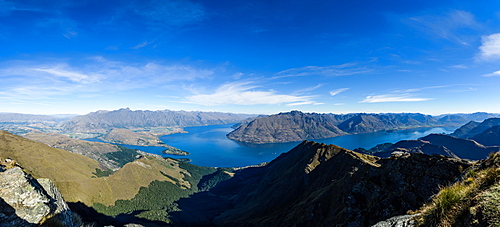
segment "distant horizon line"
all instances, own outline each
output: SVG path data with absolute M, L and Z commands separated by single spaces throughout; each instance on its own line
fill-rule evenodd
M 103 111 L 110 112 L 122 110 L 139 111 L 175 111 L 182 112 L 180 111 L 189 112 L 226 113 L 234 114 L 257 115 L 275 115 L 283 113 L 289 113 L 294 111 L 298 111 L 304 113 L 330 114 L 336 114 L 340 115 L 351 114 L 362 114 L 360 113 L 369 114 L 405 114 L 403 113 L 412 114 L 410 113 L 417 114 L 421 114 L 433 116 L 451 115 L 462 114 L 474 114 L 478 113 L 493 114 L 500 114 L 500 113 L 496 113 L 483 111 L 469 112 L 442 113 L 438 114 L 431 114 L 420 112 L 359 112 L 343 112 L 339 113 L 331 112 L 321 112 L 307 111 L 297 110 L 283 111 L 275 113 L 249 113 L 233 112 L 210 110 L 206 111 L 202 110 L 186 110 L 164 109 L 158 109 L 154 110 L 150 109 L 132 109 L 128 107 L 124 107 L 126 108 L 122 108 L 111 110 L 101 110 L 91 111 L 84 114 L 70 113 L 56 113 L 52 114 L 38 113 L 32 113 L 10 112 L 0 112 L 0 114 L 18 114 L 31 115 L 54 116 L 60 116 L 64 115 L 69 116 L 82 116 Z

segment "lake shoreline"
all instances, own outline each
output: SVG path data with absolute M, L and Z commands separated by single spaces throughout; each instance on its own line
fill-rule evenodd
M 232 130 L 232 124 L 216 125 L 188 127 L 183 129 L 189 133 L 164 135 L 160 137 L 160 141 L 190 153 L 186 156 L 171 155 L 163 153 L 162 147 L 148 146 L 138 146 L 122 144 L 117 144 L 127 148 L 140 150 L 145 152 L 176 159 L 185 158 L 191 160 L 191 164 L 210 167 L 242 167 L 249 166 L 271 161 L 277 157 L 282 153 L 287 152 L 303 141 L 298 141 L 283 143 L 252 144 L 234 141 L 227 138 L 226 134 Z M 458 127 L 439 127 L 427 128 L 416 128 L 400 130 L 391 132 L 383 131 L 370 133 L 354 134 L 329 138 L 311 140 L 319 143 L 332 144 L 351 150 L 358 148 L 370 149 L 378 144 L 390 142 L 394 143 L 402 140 L 417 139 L 432 133 L 451 133 Z M 91 141 L 103 142 L 96 139 L 90 140 Z

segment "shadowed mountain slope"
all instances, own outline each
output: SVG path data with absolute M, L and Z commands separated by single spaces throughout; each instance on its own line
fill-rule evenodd
M 435 145 L 442 146 L 447 148 L 456 155 L 461 158 L 473 160 L 478 160 L 487 158 L 490 153 L 498 152 L 500 148 L 498 147 L 487 147 L 481 144 L 480 144 L 473 140 L 468 140 L 446 135 L 440 134 L 430 134 L 430 135 L 420 138 L 420 140 L 427 141 Z
M 462 169 L 470 166 L 467 161 L 449 157 L 437 156 L 430 156 L 422 154 L 406 154 L 385 159 L 361 154 L 333 145 L 328 145 L 305 141 L 290 151 L 281 155 L 266 166 L 241 170 L 232 178 L 219 184 L 208 192 L 198 193 L 187 199 L 181 199 L 178 203 L 182 212 L 172 213 L 172 219 L 180 225 L 208 225 L 212 224 L 227 226 L 367 226 L 395 215 L 404 214 L 408 210 L 418 208 L 443 185 L 453 180 L 460 174 Z
M 474 122 L 470 122 L 459 128 L 453 133 L 450 135 L 462 138 L 471 138 L 478 134 L 479 134 L 488 129 L 494 126 L 496 126 L 500 125 L 500 118 L 489 118 L 480 123 Z
M 500 125 L 497 125 L 485 130 L 485 131 L 476 135 L 471 138 L 472 139 L 486 146 L 500 146 Z
M 473 121 L 471 121 L 466 124 L 460 127 L 454 131 L 451 135 L 457 137 L 462 138 L 466 138 L 468 134 L 473 128 L 477 127 L 480 123 Z
M 421 153 L 431 155 L 435 154 L 466 159 L 473 160 L 478 160 L 487 158 L 490 153 L 499 152 L 500 147 L 496 146 L 485 146 L 473 140 L 459 138 L 443 134 L 431 134 L 416 140 L 403 140 L 393 144 L 386 144 L 378 145 L 368 150 L 360 148 L 354 150 L 367 154 L 370 154 L 375 156 L 384 158 L 389 157 L 395 152 L 412 153 Z
M 458 158 L 456 155 L 447 148 L 443 146 L 435 145 L 427 141 L 419 140 L 404 140 L 396 143 L 386 149 L 384 156 L 381 156 L 380 152 L 373 154 L 379 157 L 391 157 L 392 152 L 418 153 L 421 153 L 431 155 L 441 155 L 453 157 Z

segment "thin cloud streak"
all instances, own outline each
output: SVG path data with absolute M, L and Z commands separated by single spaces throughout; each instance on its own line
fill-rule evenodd
M 364 100 L 359 102 L 360 103 L 374 103 L 393 102 L 415 102 L 433 100 L 430 98 L 412 98 L 410 94 L 387 94 L 383 95 L 367 96 Z
M 273 77 L 270 79 L 275 79 L 289 77 L 319 76 L 331 77 L 338 76 L 343 76 L 370 73 L 374 70 L 363 67 L 357 66 L 357 63 L 347 63 L 342 65 L 318 66 L 307 66 L 298 68 L 294 68 L 285 70 L 279 72 Z
M 259 104 L 277 105 L 284 104 L 294 106 L 296 105 L 319 104 L 311 100 L 312 96 L 304 96 L 280 94 L 273 90 L 258 90 L 258 87 L 251 82 L 234 82 L 224 84 L 217 88 L 215 92 L 211 94 L 198 94 L 186 97 L 188 103 L 192 103 L 206 106 L 229 105 L 261 105 Z
M 500 70 L 496 71 L 492 73 L 481 75 L 484 77 L 489 77 L 500 76 Z
M 307 93 L 315 90 L 323 86 L 323 84 L 318 84 L 318 85 L 311 87 L 306 88 L 295 91 L 293 94 L 296 95 Z
M 153 42 L 145 41 L 143 42 L 142 42 L 133 47 L 130 48 L 132 49 L 139 49 L 147 46 L 151 44 Z
M 67 70 L 60 66 L 54 66 L 56 67 L 48 68 L 34 68 L 33 70 L 37 71 L 44 72 L 52 76 L 66 78 L 72 81 L 77 83 L 88 84 L 98 82 L 99 80 L 97 76 L 91 76 L 81 73 L 75 71 Z
M 307 105 L 322 105 L 325 103 L 320 103 L 312 101 L 307 101 L 303 102 L 299 102 L 286 104 L 286 106 L 292 106 Z
M 333 90 L 329 92 L 331 96 L 334 96 L 349 89 L 350 88 L 341 88 L 339 89 Z

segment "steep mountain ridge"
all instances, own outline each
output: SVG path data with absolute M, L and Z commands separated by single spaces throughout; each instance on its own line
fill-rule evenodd
M 500 146 L 500 125 L 498 125 L 487 129 L 471 138 L 472 139 L 484 145 L 489 146 Z
M 473 121 L 471 121 L 464 125 L 463 125 L 454 131 L 451 135 L 457 137 L 462 138 L 466 138 L 468 133 L 474 128 L 478 126 L 480 123 Z
M 480 123 L 476 122 L 470 122 L 466 124 L 459 128 L 453 133 L 450 135 L 462 138 L 471 138 L 478 134 L 479 134 L 488 129 L 494 126 L 496 126 L 500 125 L 500 118 L 489 118 Z
M 333 123 L 339 121 L 331 115 L 307 114 L 297 111 L 293 111 L 288 114 L 284 114 L 272 115 L 268 117 L 258 118 L 246 124 L 242 124 L 235 130 L 228 134 L 228 138 L 238 141 L 252 143 L 286 142 L 293 141 L 298 141 L 304 138 L 317 139 L 345 135 L 346 133 L 336 127 Z
M 418 140 L 407 140 L 399 141 L 386 149 L 385 153 L 383 157 L 390 157 L 393 151 L 394 152 L 419 153 L 431 155 L 441 155 L 459 158 L 454 153 L 447 148 L 443 146 L 433 144 L 427 141 L 422 140 Z M 381 157 L 382 157 L 379 151 L 379 153 L 372 154 Z
M 199 193 L 178 202 L 181 211 L 171 214 L 178 225 L 210 225 L 213 221 L 216 225 L 230 226 L 368 226 L 377 222 L 419 207 L 438 190 L 440 186 L 452 181 L 460 174 L 462 169 L 467 168 L 470 164 L 466 161 L 454 158 L 421 154 L 405 154 L 385 159 L 357 153 L 337 146 L 305 141 L 288 152 L 281 155 L 264 167 L 249 168 L 236 172 L 233 178 L 219 184 L 208 192 Z
M 473 160 L 478 160 L 487 158 L 490 153 L 494 153 L 499 151 L 500 147 L 487 147 L 481 144 L 480 144 L 473 140 L 468 140 L 451 136 L 440 134 L 430 134 L 430 135 L 420 138 L 420 140 L 427 141 L 435 145 L 442 146 L 447 148 L 456 155 L 461 158 Z
M 439 119 L 439 115 L 438 117 L 438 122 L 445 124 L 463 124 L 463 122 L 467 122 L 467 119 L 461 116 L 457 115 L 446 115 L 441 117 Z
M 307 139 L 320 139 L 352 134 L 373 132 L 387 130 L 394 130 L 419 127 L 429 127 L 443 125 L 433 116 L 416 113 L 386 114 L 368 114 L 364 113 L 356 114 L 344 114 L 340 115 L 332 114 L 303 113 L 299 111 L 293 111 L 288 113 L 283 113 L 255 119 L 247 123 L 241 125 L 227 135 L 228 138 L 236 141 L 250 143 L 279 143 L 297 141 L 301 141 Z
M 474 140 L 465 139 L 443 134 L 431 134 L 416 140 L 405 140 L 399 141 L 393 144 L 388 143 L 376 146 L 368 150 L 360 148 L 355 149 L 355 151 L 384 158 L 389 157 L 395 152 L 412 153 L 421 153 L 431 155 L 435 154 L 472 160 L 479 160 L 487 158 L 492 153 L 500 151 L 500 146 L 486 146 L 477 142 Z
M 186 111 L 177 111 L 165 110 L 159 111 L 139 110 L 133 111 L 127 108 L 111 111 L 99 111 L 90 113 L 86 115 L 78 116 L 62 123 L 60 127 L 67 132 L 82 133 L 105 133 L 114 128 L 143 128 L 166 127 L 172 127 L 176 126 L 181 127 L 205 125 L 224 124 L 235 123 L 255 115 L 214 112 Z

